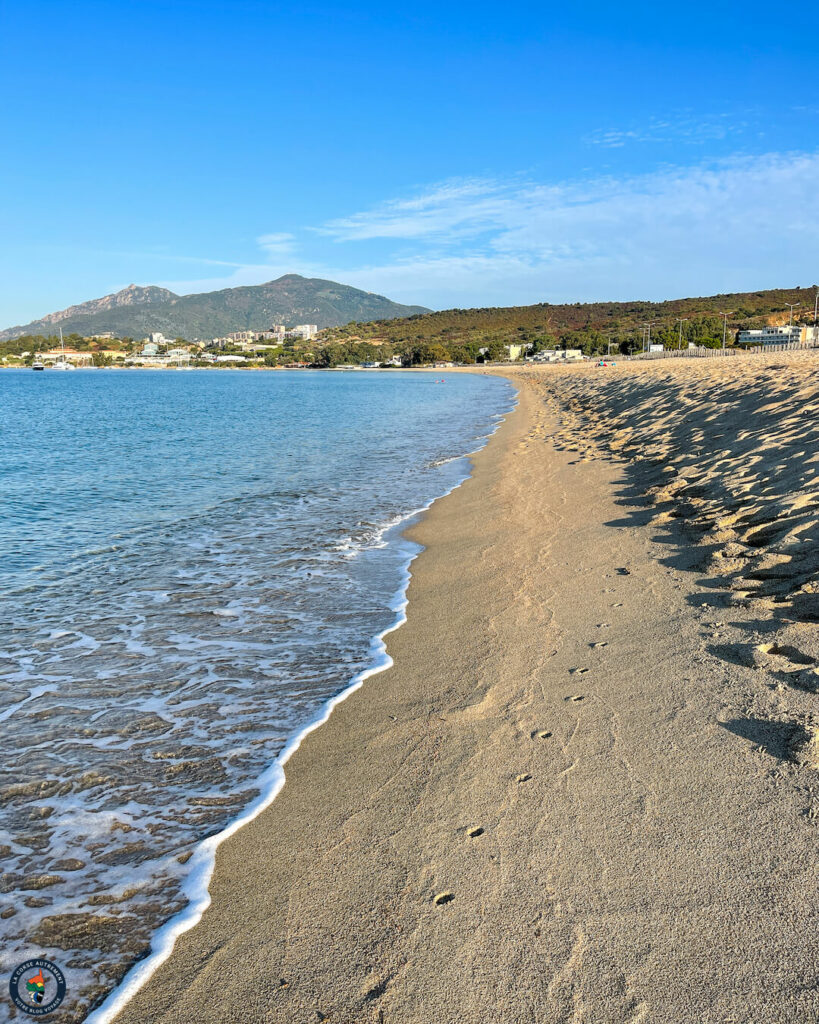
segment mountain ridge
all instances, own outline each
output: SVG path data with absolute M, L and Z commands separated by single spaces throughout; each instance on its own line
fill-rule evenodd
M 130 285 L 120 291 L 48 314 L 27 324 L 10 327 L 0 332 L 0 343 L 28 334 L 51 333 L 57 327 L 86 336 L 111 332 L 121 336 L 140 337 L 157 330 L 169 337 L 206 340 L 239 330 L 263 329 L 273 323 L 315 323 L 321 328 L 340 325 L 354 321 L 386 320 L 429 312 L 427 307 L 398 304 L 384 296 L 328 280 L 287 274 L 267 283 L 183 295 L 155 286 Z

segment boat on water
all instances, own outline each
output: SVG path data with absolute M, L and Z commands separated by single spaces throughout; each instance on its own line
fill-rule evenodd
M 45 371 L 45 365 L 38 360 L 37 360 L 32 363 L 32 369 L 36 371 Z
M 75 370 L 76 368 L 73 363 L 66 360 L 62 329 L 59 328 L 60 341 L 62 353 L 62 358 L 56 361 L 53 366 L 53 369 L 62 371 Z

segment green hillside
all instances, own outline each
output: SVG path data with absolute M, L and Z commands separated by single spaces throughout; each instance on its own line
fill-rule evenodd
M 640 326 L 652 320 L 652 340 L 675 345 L 679 336 L 678 318 L 683 318 L 683 341 L 709 345 L 721 344 L 723 320 L 720 313 L 728 312 L 728 341 L 739 328 L 761 325 L 772 318 L 788 319 L 790 303 L 798 303 L 793 315 L 812 321 L 816 286 L 811 286 L 668 300 L 661 302 L 636 301 L 563 304 L 544 303 L 530 306 L 457 309 L 429 313 L 383 322 L 352 323 L 322 332 L 321 341 L 341 348 L 383 346 L 402 352 L 435 348 L 437 358 L 450 357 L 472 361 L 478 348 L 488 347 L 493 355 L 508 342 L 532 342 L 537 347 L 561 346 L 582 348 L 586 351 L 605 351 L 609 340 L 623 352 L 641 346 Z

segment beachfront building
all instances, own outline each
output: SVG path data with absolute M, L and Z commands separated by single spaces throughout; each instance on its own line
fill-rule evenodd
M 508 354 L 509 360 L 516 361 L 526 354 L 529 348 L 529 344 L 523 343 L 512 343 L 504 346 Z
M 529 361 L 533 362 L 564 363 L 582 361 L 583 357 L 582 349 L 556 349 L 554 350 L 543 350 L 530 357 Z
M 819 328 L 795 325 L 786 325 L 784 326 L 766 326 L 760 329 L 738 331 L 737 344 L 744 345 L 764 346 L 769 345 L 801 345 L 807 347 L 819 347 Z
M 191 355 L 187 349 L 183 348 L 175 348 L 169 350 L 166 355 L 167 361 L 173 365 L 186 365 L 190 363 Z
M 159 343 L 151 340 L 144 343 L 141 355 L 147 357 L 154 357 L 158 355 Z M 151 334 L 151 338 L 155 337 Z
M 74 349 L 68 348 L 54 348 L 45 352 L 37 353 L 36 358 L 45 364 L 48 365 L 64 360 L 78 366 L 87 366 L 92 364 L 92 354 L 89 352 L 80 352 Z

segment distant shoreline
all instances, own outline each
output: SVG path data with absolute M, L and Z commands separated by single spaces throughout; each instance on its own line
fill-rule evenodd
M 439 372 L 467 371 L 479 373 L 491 368 L 509 368 L 517 364 L 492 363 L 488 364 L 463 365 L 447 367 L 421 366 L 399 367 L 331 367 L 309 366 L 300 367 L 274 366 L 246 366 L 226 364 L 219 366 L 134 366 L 108 366 L 98 367 L 77 365 L 74 369 L 88 371 L 110 371 L 125 372 L 136 371 L 147 372 L 151 371 L 158 372 L 222 371 L 229 370 L 251 371 L 296 372 L 310 371 L 315 372 L 354 373 Z M 31 366 L 0 366 L 0 370 L 31 370 Z

